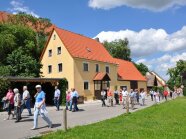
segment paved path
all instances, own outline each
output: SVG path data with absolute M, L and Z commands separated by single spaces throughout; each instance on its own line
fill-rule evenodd
M 38 135 L 49 132 L 54 131 L 58 129 L 62 129 L 61 122 L 62 124 L 62 110 L 60 111 L 56 111 L 54 107 L 49 107 L 48 110 L 49 112 L 49 116 L 53 122 L 54 128 L 50 129 L 46 127 L 46 123 L 39 117 L 39 125 L 37 126 L 42 127 L 36 130 L 30 130 L 31 127 L 33 127 L 33 117 L 26 116 L 28 115 L 27 110 L 25 109 L 22 115 L 23 119 L 18 123 L 15 123 L 15 120 L 10 120 L 6 121 L 2 120 L 7 116 L 4 112 L 0 113 L 0 139 L 20 139 L 32 137 Z M 73 127 L 79 125 L 83 125 L 93 123 L 107 119 L 120 115 L 126 112 L 126 109 L 122 109 L 122 105 L 118 105 L 113 107 L 101 107 L 101 103 L 100 101 L 96 101 L 96 102 L 89 103 L 80 105 L 79 106 L 80 111 L 71 113 L 73 112 L 68 111 L 67 113 L 68 121 L 68 127 Z M 155 103 L 150 100 L 149 96 L 146 101 L 146 106 L 143 106 L 135 105 L 136 110 L 130 110 L 130 112 L 133 112 L 150 106 L 154 104 Z

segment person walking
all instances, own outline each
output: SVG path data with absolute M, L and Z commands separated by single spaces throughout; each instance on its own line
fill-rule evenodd
M 118 104 L 122 105 L 122 89 L 120 89 L 119 98 L 120 103 Z
M 58 111 L 59 111 L 59 107 L 60 95 L 61 93 L 57 86 L 55 86 L 54 99 L 54 105 L 56 106 L 57 110 Z
M 16 88 L 14 89 L 13 90 L 15 94 L 14 99 L 14 105 L 16 118 L 16 122 L 19 122 L 21 119 L 21 96 L 18 89 Z
M 112 106 L 112 103 L 114 103 L 110 101 L 114 101 L 112 99 L 112 92 L 110 88 L 107 88 L 107 96 L 108 102 L 108 106 Z
M 119 103 L 119 94 L 117 89 L 116 88 L 114 92 L 115 104 L 118 105 Z
M 154 96 L 154 92 L 152 88 L 150 91 L 151 100 L 153 101 Z
M 175 99 L 177 95 L 176 88 L 173 93 L 173 99 Z
M 70 110 L 71 110 L 73 111 L 71 112 L 74 112 L 79 110 L 77 105 L 77 101 L 79 96 L 78 92 L 74 89 L 76 88 L 72 88 L 72 92 L 71 97 L 72 103 Z M 73 106 L 74 107 L 73 110 L 72 109 L 72 104 Z
M 142 100 L 142 104 L 140 105 L 144 106 L 145 104 L 145 98 L 146 94 L 144 90 L 142 90 L 140 94 L 141 100 Z
M 9 88 L 7 93 L 6 96 L 6 100 L 8 101 L 7 104 L 8 102 L 7 106 L 8 104 L 7 109 L 8 113 L 8 117 L 3 120 L 9 120 L 10 116 L 11 114 L 12 116 L 12 120 L 14 116 L 14 114 L 12 112 L 12 111 L 14 104 L 14 94 L 11 88 Z
M 158 95 L 159 99 L 159 103 L 160 101 L 161 93 L 158 89 L 157 92 L 157 94 L 160 94 Z
M 158 91 L 155 93 L 155 103 L 158 104 L 159 104 L 160 100 L 159 99 L 159 95 L 160 95 Z
M 167 101 L 168 91 L 166 90 L 164 90 L 164 96 L 166 101 Z
M 66 110 L 68 110 L 68 106 L 70 105 L 71 97 L 71 92 L 68 90 L 66 93 Z
M 134 105 L 135 93 L 133 90 L 134 89 L 131 89 L 130 98 L 131 104 L 131 108 L 134 109 Z
M 123 109 L 127 107 L 124 106 L 127 104 L 127 97 L 129 94 L 126 89 L 127 88 L 123 88 L 122 95 L 122 99 L 123 103 L 122 101 L 123 105 Z
M 30 129 L 33 130 L 34 130 L 38 128 L 38 115 L 40 114 L 43 120 L 47 123 L 49 128 L 52 128 L 52 123 L 48 116 L 47 115 L 48 111 L 47 113 L 45 102 L 45 98 L 46 100 L 45 96 L 45 92 L 43 90 L 42 92 L 41 85 L 36 85 L 36 87 L 35 87 L 37 91 L 37 92 L 35 96 L 36 102 L 35 100 L 34 113 L 34 124 L 33 128 Z
M 107 105 L 105 103 L 105 99 L 106 91 L 105 93 L 104 88 L 101 92 L 101 95 L 102 107 Z
M 139 93 L 138 89 L 136 89 L 136 97 L 137 105 L 139 105 L 140 94 Z
M 21 114 L 26 107 L 27 109 L 30 117 L 31 116 L 32 116 L 31 108 L 30 103 L 31 102 L 30 98 L 30 94 L 27 88 L 27 86 L 23 86 L 23 95 L 22 100 L 23 98 L 23 103 L 21 109 Z

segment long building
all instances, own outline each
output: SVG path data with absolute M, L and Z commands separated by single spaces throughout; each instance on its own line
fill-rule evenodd
M 54 27 L 50 35 L 41 55 L 40 59 L 43 66 L 41 70 L 43 77 L 48 78 L 66 78 L 68 81 L 68 88 L 76 88 L 80 95 L 85 97 L 86 100 L 95 99 L 100 99 L 101 90 L 105 90 L 109 86 L 113 91 L 117 86 L 117 89 L 121 88 L 126 87 L 129 92 L 131 88 L 132 89 L 147 89 L 147 84 L 146 79 L 135 67 L 132 62 L 127 61 L 113 58 L 101 43 L 95 40 L 76 33 L 71 32 L 57 27 Z

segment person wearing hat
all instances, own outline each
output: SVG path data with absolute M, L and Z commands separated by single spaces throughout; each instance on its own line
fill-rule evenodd
M 14 94 L 15 92 L 14 101 L 15 112 L 16 118 L 16 122 L 19 122 L 21 118 L 21 96 L 18 89 L 16 88 L 14 89 L 13 90 Z
M 52 123 L 48 116 L 47 115 L 48 112 L 47 112 L 45 104 L 45 93 L 43 90 L 42 92 L 41 85 L 36 85 L 36 87 L 35 87 L 37 91 L 36 95 L 35 96 L 36 101 L 35 99 L 34 114 L 34 127 L 30 129 L 33 130 L 34 130 L 38 128 L 38 115 L 40 114 L 43 119 L 43 120 L 47 122 L 49 128 L 52 128 Z

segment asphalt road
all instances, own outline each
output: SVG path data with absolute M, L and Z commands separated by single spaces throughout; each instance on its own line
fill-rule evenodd
M 58 111 L 56 111 L 55 107 L 48 107 L 49 115 L 49 116 L 53 123 L 53 127 L 52 129 L 48 128 L 46 123 L 43 121 L 41 117 L 39 117 L 39 123 L 38 125 L 39 129 L 35 130 L 31 130 L 29 129 L 33 127 L 33 116 L 29 117 L 26 108 L 23 112 L 22 117 L 23 118 L 20 122 L 16 123 L 15 124 L 15 119 L 11 120 L 4 121 L 3 119 L 7 116 L 7 113 L 3 112 L 0 113 L 0 139 L 19 139 L 28 138 L 46 133 L 53 131 L 55 131 L 63 128 L 62 123 L 63 112 L 62 110 Z M 88 104 L 82 104 L 78 106 L 80 110 L 81 111 L 76 112 L 72 112 L 68 111 L 67 114 L 67 121 L 68 127 L 72 128 L 72 127 L 80 125 L 84 125 L 93 123 L 107 119 L 115 117 L 122 114 L 126 112 L 126 109 L 122 109 L 122 105 L 117 105 L 113 107 L 101 107 L 101 102 L 99 101 L 95 101 L 97 102 L 86 103 Z M 149 96 L 146 100 L 146 105 L 144 106 L 135 105 L 136 110 L 130 110 L 130 112 L 133 112 L 150 106 L 154 104 L 155 103 L 150 100 Z

